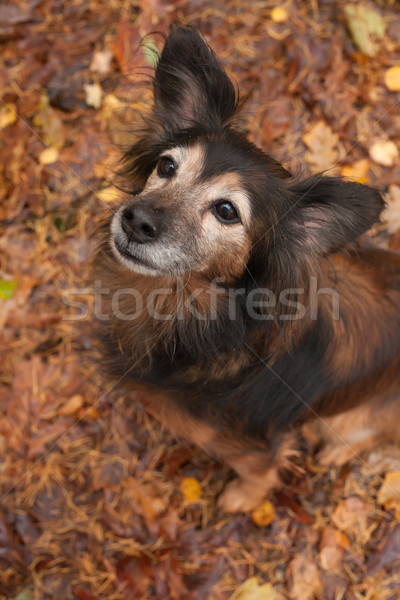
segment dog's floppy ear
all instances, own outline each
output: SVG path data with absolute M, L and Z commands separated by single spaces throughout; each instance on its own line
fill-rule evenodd
M 294 239 L 313 252 L 319 255 L 325 255 L 337 251 L 356 239 L 378 221 L 381 212 L 385 205 L 381 195 L 377 190 L 365 185 L 336 178 L 317 175 L 295 185 L 292 189 L 294 193 L 294 205 L 288 216 L 293 225 Z
M 154 114 L 162 121 L 165 128 L 173 133 L 192 128 L 199 128 L 211 131 L 222 126 L 230 120 L 234 114 L 237 107 L 237 96 L 233 85 L 214 53 L 199 33 L 188 27 L 173 27 L 167 38 L 157 66 L 154 81 Z

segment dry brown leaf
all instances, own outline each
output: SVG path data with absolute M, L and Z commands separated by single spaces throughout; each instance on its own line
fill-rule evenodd
M 377 499 L 378 503 L 384 505 L 386 509 L 394 509 L 398 519 L 400 516 L 400 471 L 393 471 L 386 473 L 384 481 L 378 493 Z
M 386 225 L 387 232 L 390 234 L 396 233 L 400 228 L 400 186 L 395 185 L 391 185 L 389 188 L 389 196 L 386 208 L 382 215 L 382 220 Z
M 113 56 L 109 49 L 104 51 L 99 51 L 94 54 L 92 61 L 90 65 L 90 70 L 99 74 L 104 75 L 108 73 L 110 69 L 111 63 Z
M 332 527 L 328 527 L 322 533 L 320 545 L 320 562 L 323 570 L 328 571 L 338 569 L 341 567 L 345 549 L 349 547 L 349 541 L 346 535 L 342 532 Z
M 357 537 L 364 542 L 368 540 L 370 536 L 370 532 L 368 528 L 368 514 L 365 502 L 357 496 L 350 496 L 350 497 L 340 502 L 336 508 L 332 515 L 332 521 L 338 529 L 348 535 L 352 535 Z
M 315 563 L 304 554 L 299 554 L 290 562 L 288 570 L 288 575 L 290 579 L 289 584 L 289 591 L 290 597 L 294 600 L 315 600 L 320 597 L 322 590 L 322 585 L 319 572 Z
M 331 127 L 327 125 L 324 121 L 319 121 L 313 124 L 303 136 L 303 141 L 309 150 L 305 156 L 307 161 L 314 170 L 319 172 L 330 168 L 335 165 L 339 156 L 337 147 L 339 139 L 338 135 L 332 131 Z
M 394 165 L 398 161 L 399 155 L 399 151 L 397 145 L 392 141 L 390 140 L 376 141 L 369 149 L 369 154 L 372 160 L 376 163 L 383 166 L 390 167 Z
M 62 415 L 67 416 L 71 415 L 77 412 L 82 406 L 84 402 L 83 396 L 79 394 L 75 394 L 62 406 L 58 412 Z
M 47 165 L 52 164 L 58 161 L 59 159 L 59 155 L 57 151 L 51 148 L 47 148 L 41 152 L 39 156 L 39 163 L 42 165 Z

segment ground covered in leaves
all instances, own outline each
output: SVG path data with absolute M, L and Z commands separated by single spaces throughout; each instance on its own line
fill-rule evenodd
M 2 329 L 0 412 L 0 597 L 18 600 L 64 600 L 133 599 L 164 600 L 391 599 L 400 598 L 400 451 L 396 448 L 381 448 L 337 471 L 320 469 L 310 456 L 304 466 L 304 477 L 296 480 L 253 515 L 224 516 L 216 511 L 215 499 L 230 475 L 229 471 L 193 447 L 176 442 L 162 431 L 156 416 L 138 400 L 135 392 L 124 390 L 103 375 L 90 334 L 93 305 L 89 269 L 94 230 L 117 196 L 111 183 L 121 147 L 129 143 L 129 131 L 137 112 L 149 106 L 149 91 L 141 85 L 155 57 L 151 49 L 162 44 L 155 31 L 166 32 L 172 21 L 183 20 L 201 28 L 248 100 L 241 123 L 252 139 L 297 174 L 326 170 L 380 186 L 389 202 L 384 224 L 373 231 L 378 241 L 396 250 L 400 245 L 400 49 L 400 9 L 395 0 L 372 3 L 325 0 L 254 1 L 163 0 L 23 0 L 0 4 L 0 322 Z M 141 37 L 150 33 L 147 50 L 137 50 Z M 75 288 L 74 307 L 65 299 Z

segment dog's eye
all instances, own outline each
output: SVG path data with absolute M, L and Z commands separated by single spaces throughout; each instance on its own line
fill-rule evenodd
M 160 158 L 160 160 L 158 164 L 158 173 L 159 177 L 167 178 L 171 178 L 175 173 L 176 167 L 174 161 L 169 157 L 165 156 Z
M 237 211 L 231 202 L 224 200 L 215 205 L 214 208 L 215 215 L 220 222 L 224 223 L 228 223 L 230 224 L 239 222 L 240 220 L 239 216 Z

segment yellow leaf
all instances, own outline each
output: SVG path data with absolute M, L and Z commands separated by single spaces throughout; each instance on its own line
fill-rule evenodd
M 59 149 L 63 146 L 65 138 L 63 123 L 57 111 L 50 106 L 47 96 L 43 95 L 40 99 L 35 116 L 34 114 L 33 122 L 35 126 L 42 129 L 41 138 L 46 144 L 55 150 Z
M 274 507 L 272 503 L 268 501 L 266 501 L 253 511 L 251 514 L 252 519 L 256 525 L 260 526 L 266 526 L 270 524 L 274 520 L 276 515 Z
M 288 12 L 285 8 L 281 7 L 276 7 L 272 9 L 271 14 L 271 18 L 274 22 L 279 23 L 281 23 L 287 21 L 288 17 L 289 17 Z
M 79 394 L 74 394 L 59 411 L 59 414 L 67 416 L 73 414 L 79 410 L 83 404 L 84 400 L 83 396 Z
M 96 195 L 99 199 L 105 202 L 113 202 L 121 199 L 121 192 L 116 188 L 112 186 L 109 186 L 97 192 Z
M 160 54 L 157 46 L 153 38 L 147 37 L 143 45 L 143 49 L 146 60 L 151 67 L 156 69 Z
M 397 65 L 390 68 L 385 72 L 384 79 L 385 84 L 387 88 L 391 91 L 400 91 L 400 65 Z
M 103 103 L 102 114 L 105 119 L 110 119 L 113 114 L 124 106 L 122 102 L 113 94 L 109 94 L 105 96 Z
M 0 107 L 0 129 L 2 129 L 13 123 L 17 120 L 17 109 L 15 104 L 11 103 L 6 106 Z
M 362 183 L 367 183 L 368 181 L 369 162 L 368 159 L 362 159 L 357 161 L 351 165 L 344 165 L 341 170 L 341 174 L 345 177 L 357 182 Z
M 195 478 L 190 477 L 186 477 L 181 481 L 180 488 L 181 492 L 185 500 L 192 501 L 196 501 L 202 496 L 202 492 L 201 487 L 199 483 Z
M 6 300 L 10 298 L 14 295 L 14 293 L 18 286 L 18 282 L 15 280 L 4 280 L 0 279 L 0 299 L 2 300 Z
M 47 148 L 40 153 L 39 158 L 39 163 L 42 165 L 46 165 L 54 163 L 58 161 L 59 160 L 59 156 L 57 152 L 55 150 L 51 148 Z
M 379 46 L 376 42 L 376 38 L 383 39 L 386 28 L 385 23 L 380 13 L 374 7 L 370 7 L 364 4 L 359 5 L 351 3 L 347 3 L 344 7 L 344 17 L 348 28 L 355 44 L 363 54 L 371 57 L 376 56 L 379 50 Z
M 231 600 L 280 600 L 281 597 L 272 586 L 270 583 L 259 585 L 259 581 L 257 577 L 250 577 L 230 599 Z

